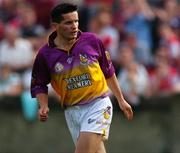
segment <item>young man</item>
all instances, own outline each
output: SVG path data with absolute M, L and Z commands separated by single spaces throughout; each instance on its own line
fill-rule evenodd
M 133 112 L 130 105 L 124 99 L 117 81 L 112 63 L 108 51 L 105 50 L 101 41 L 92 33 L 78 31 L 78 17 L 77 6 L 72 4 L 64 3 L 56 6 L 52 11 L 51 15 L 52 25 L 56 30 L 49 36 L 48 43 L 39 50 L 34 63 L 32 75 L 31 90 L 32 97 L 36 97 L 39 103 L 39 117 L 41 121 L 46 121 L 48 118 L 49 107 L 48 109 L 48 86 L 49 82 L 60 97 L 60 103 L 65 109 L 65 116 L 71 134 L 76 147 L 75 153 L 106 153 L 103 141 L 108 138 L 112 115 L 112 105 L 108 95 L 108 86 L 116 97 L 121 109 L 129 121 L 133 118 Z

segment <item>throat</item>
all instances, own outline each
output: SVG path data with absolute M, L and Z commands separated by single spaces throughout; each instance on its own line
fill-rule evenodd
M 63 50 L 68 51 L 72 48 L 73 45 L 76 41 L 76 39 L 69 40 L 65 41 L 59 39 L 55 39 L 54 42 L 57 47 L 58 48 Z

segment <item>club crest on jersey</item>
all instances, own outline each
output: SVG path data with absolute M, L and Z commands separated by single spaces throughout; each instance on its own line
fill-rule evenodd
M 55 72 L 59 73 L 60 72 L 64 69 L 64 66 L 59 62 L 57 62 L 55 66 Z
M 79 54 L 80 62 L 80 64 L 85 65 L 89 64 L 88 63 L 88 58 L 86 54 Z
M 72 63 L 73 57 L 68 57 L 67 62 L 69 64 L 71 64 Z

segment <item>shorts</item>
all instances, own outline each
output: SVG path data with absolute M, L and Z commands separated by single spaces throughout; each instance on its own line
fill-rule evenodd
M 77 140 L 79 136 L 80 132 L 90 132 L 100 134 L 102 134 L 104 140 L 108 139 L 111 121 L 112 121 L 113 109 L 113 107 L 109 97 L 104 97 L 106 98 L 98 98 L 90 103 L 82 105 L 74 106 L 70 107 L 65 110 L 65 115 L 66 121 L 72 137 L 74 143 L 76 144 Z

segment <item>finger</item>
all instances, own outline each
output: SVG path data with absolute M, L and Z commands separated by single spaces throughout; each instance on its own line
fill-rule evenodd
M 130 110 L 126 110 L 125 113 L 125 115 L 128 120 L 132 120 L 133 116 L 133 112 L 131 108 Z
M 39 115 L 39 120 L 47 120 L 48 118 L 48 114 L 44 114 L 40 113 L 39 113 L 38 117 Z
M 49 116 L 39 116 L 39 120 L 42 121 L 47 121 L 48 117 Z
M 47 119 L 40 119 L 41 122 L 43 122 L 47 121 Z
M 47 118 L 48 116 L 48 114 L 39 114 L 39 116 L 43 118 Z
M 132 120 L 133 118 L 133 112 L 131 108 L 128 112 L 128 120 Z
M 39 114 L 40 117 L 45 117 L 49 115 L 46 114 Z
M 42 110 L 38 112 L 40 113 L 38 114 L 43 115 L 48 115 L 48 111 L 44 110 Z

